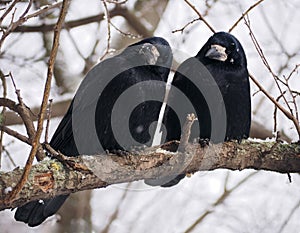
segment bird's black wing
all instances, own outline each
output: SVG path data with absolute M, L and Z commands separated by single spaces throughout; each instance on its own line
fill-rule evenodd
M 200 138 L 202 140 L 211 140 L 215 142 L 220 142 L 224 140 L 226 132 L 226 110 L 222 93 L 220 89 L 219 84 L 214 77 L 215 73 L 211 73 L 197 58 L 192 57 L 184 61 L 177 70 L 174 76 L 168 102 L 169 108 L 165 115 L 164 120 L 167 131 L 172 133 L 167 135 L 167 141 L 174 140 L 179 140 L 188 114 L 194 113 L 197 118 L 191 129 L 190 141 Z M 169 187 L 178 183 L 185 175 L 180 173 L 188 165 L 189 161 L 183 161 L 178 171 L 178 176 L 147 180 L 146 183 L 152 185 L 160 185 L 163 187 Z
M 149 81 L 148 85 L 141 86 L 136 95 L 131 96 L 143 102 L 146 98 L 145 94 L 144 87 L 148 87 L 155 97 L 157 87 L 162 91 L 162 83 L 158 82 L 150 82 L 153 80 L 165 82 L 167 78 L 172 59 L 172 54 L 167 42 L 161 38 L 148 38 L 136 44 L 145 50 L 141 51 L 133 47 L 126 48 L 121 54 L 106 60 L 95 66 L 87 75 L 81 84 L 66 114 L 62 120 L 54 134 L 50 144 L 53 148 L 68 156 L 72 156 L 82 154 L 97 154 L 102 152 L 107 149 L 125 149 L 119 145 L 113 134 L 111 117 L 114 106 L 123 91 L 137 83 L 144 81 Z M 50 199 L 30 202 L 18 208 L 15 214 L 15 220 L 26 222 L 30 226 L 36 226 L 43 222 L 46 218 L 54 214 L 65 201 L 68 195 L 63 195 Z M 129 123 L 129 127 L 133 125 L 133 134 L 143 143 L 145 139 L 143 135 L 149 136 L 144 132 L 150 123 L 156 116 L 161 104 L 163 96 L 158 99 L 160 103 L 154 102 L 155 110 L 151 111 L 146 108 L 147 104 L 140 105 L 131 119 L 133 123 Z M 154 45 L 161 52 L 158 61 L 162 63 L 165 67 L 160 67 L 145 65 L 145 61 L 156 61 L 158 53 L 148 44 Z M 142 130 L 135 131 L 141 125 L 134 126 L 134 123 L 139 119 L 145 119 L 141 122 Z M 121 122 L 126 114 L 120 114 L 116 116 Z M 125 101 L 124 109 L 120 111 L 126 111 L 126 102 Z M 143 43 L 148 43 L 144 48 Z M 122 132 L 119 137 L 123 137 Z M 153 52 L 149 54 L 148 51 Z
M 109 73 L 112 64 L 118 64 L 119 68 L 126 67 L 126 59 L 124 59 L 120 56 L 107 60 L 95 66 L 89 73 L 81 85 L 81 87 L 76 94 L 80 98 L 86 96 L 85 104 L 76 104 L 74 108 L 74 98 L 66 114 L 63 118 L 55 132 L 51 140 L 50 144 L 54 149 L 59 151 L 68 156 L 74 156 L 78 155 L 78 151 L 76 145 L 73 132 L 76 131 L 78 126 L 74 125 L 72 120 L 74 112 L 82 115 L 82 120 L 84 124 L 86 114 L 91 112 L 90 108 L 97 103 L 97 96 L 88 95 L 84 92 L 90 91 L 90 86 L 101 86 L 101 74 Z M 15 219 L 26 223 L 30 226 L 36 226 L 40 224 L 48 217 L 56 213 L 63 203 L 67 199 L 68 195 L 61 195 L 50 199 L 33 201 L 17 208 L 15 215 Z M 91 139 L 89 132 L 86 132 L 86 139 L 85 143 Z
M 144 145 L 151 146 L 152 137 L 154 130 L 151 124 L 157 120 L 164 96 L 165 90 L 165 82 L 162 76 L 166 76 L 168 72 L 167 70 L 162 74 L 156 70 L 155 66 L 139 66 L 127 71 L 121 76 L 117 76 L 107 87 L 101 95 L 101 99 L 111 99 L 110 103 L 106 104 L 98 104 L 96 111 L 96 122 L 102 121 L 102 124 L 96 124 L 96 126 L 98 137 L 101 142 L 108 150 L 122 148 L 129 150 L 133 146 L 139 146 Z M 112 115 L 108 116 L 104 115 L 109 112 L 118 117 L 113 119 Z M 122 78 L 124 81 L 124 77 L 129 79 L 122 82 Z M 116 142 L 120 141 L 120 145 Z M 116 128 L 114 131 L 112 127 Z
M 189 58 L 180 65 L 174 76 L 168 105 L 175 106 L 177 116 L 179 117 L 181 130 L 185 122 L 188 114 L 194 113 L 197 119 L 192 128 L 190 139 L 192 140 L 199 137 L 205 139 L 211 138 L 212 124 L 217 121 L 217 118 L 221 118 L 219 107 L 223 100 L 217 84 L 212 76 L 205 66 L 195 58 Z M 166 120 L 167 128 L 178 128 L 178 122 L 175 121 L 166 114 Z M 178 141 L 181 138 L 177 138 Z
M 214 78 L 222 95 L 223 99 L 221 103 L 225 106 L 226 112 L 226 133 L 224 138 L 221 138 L 221 141 L 234 140 L 241 140 L 249 137 L 250 126 L 251 122 L 251 98 L 250 91 L 249 76 L 248 71 L 246 66 L 236 66 L 232 65 L 229 69 L 229 65 L 220 63 L 217 67 L 215 64 L 207 64 L 206 66 Z
M 223 140 L 240 140 L 249 136 L 250 125 L 251 121 L 251 102 L 250 93 L 249 76 L 247 68 L 247 59 L 243 48 L 239 41 L 231 34 L 224 32 L 219 32 L 212 35 L 196 56 L 206 67 L 214 78 L 221 92 L 226 110 L 226 134 Z M 214 55 L 221 55 L 225 55 L 226 59 L 219 58 Z
M 194 123 L 190 138 L 192 140 L 200 135 L 205 138 L 210 138 L 211 118 L 209 108 L 206 99 L 205 93 L 201 93 L 211 85 L 216 85 L 210 83 L 208 78 L 205 76 L 209 74 L 202 64 L 195 58 L 189 58 L 181 64 L 174 75 L 168 101 L 168 106 L 163 120 L 167 133 L 166 141 L 179 140 L 182 133 L 182 128 L 186 120 L 188 114 L 194 113 L 198 119 L 198 121 Z M 178 169 L 178 176 L 172 176 L 160 177 L 156 179 L 149 179 L 145 181 L 147 184 L 155 186 L 160 185 L 163 187 L 169 187 L 178 183 L 186 175 L 181 173 L 187 165 L 188 161 L 184 161 Z

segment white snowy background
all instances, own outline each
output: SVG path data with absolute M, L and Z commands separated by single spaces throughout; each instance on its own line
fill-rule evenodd
M 146 186 L 142 181 L 129 184 L 113 185 L 104 189 L 94 190 L 91 202 L 93 231 L 101 233 L 118 207 L 117 217 L 110 225 L 108 232 L 185 232 L 204 212 L 211 211 L 202 222 L 198 224 L 192 232 L 216 232 L 220 233 L 251 232 L 275 233 L 280 232 L 299 232 L 300 226 L 300 178 L 299 174 L 291 174 L 293 183 L 289 183 L 287 174 L 262 171 L 258 172 L 233 191 L 221 205 L 213 206 L 223 192 L 225 185 L 227 189 L 232 188 L 255 170 L 237 171 L 217 170 L 209 172 L 197 173 L 190 178 L 186 178 L 177 186 L 165 189 Z M 300 64 L 300 2 L 296 0 L 267 0 L 249 13 L 251 27 L 261 46 L 274 72 L 280 76 L 288 76 L 296 64 Z M 44 54 L 41 35 L 37 33 L 25 33 L 23 34 L 12 34 L 5 40 L 0 58 L 0 66 L 4 73 L 12 72 L 17 86 L 20 90 L 25 103 L 32 107 L 38 106 L 42 98 L 47 69 L 46 60 L 39 60 Z M 154 34 L 166 38 L 172 47 L 193 57 L 212 34 L 202 21 L 198 21 L 186 28 L 184 32 L 171 33 L 198 16 L 183 0 L 170 0 Z M 83 56 L 89 55 L 95 40 L 101 38 L 97 51 L 98 59 L 104 53 L 106 44 L 106 27 L 104 21 L 99 27 L 95 23 L 72 29 L 70 33 L 62 32 L 60 46 L 63 47 L 66 72 L 72 81 L 74 92 L 61 96 L 54 82 L 52 84 L 51 97 L 55 101 L 71 98 L 79 84 L 84 63 L 70 40 L 71 34 Z M 243 21 L 231 32 L 241 41 L 247 56 L 249 70 L 270 93 L 276 98 L 280 93 L 274 84 L 274 79 L 263 64 L 249 36 L 249 31 Z M 247 9 L 257 1 L 218 0 L 214 3 L 205 19 L 218 31 L 227 31 L 243 13 Z M 13 217 L 14 211 L 6 210 L 0 213 L 0 232 L 53 232 L 55 225 L 55 218 L 48 220 L 41 227 L 29 228 L 24 224 L 16 222 Z M 252 97 L 253 118 L 269 129 L 273 129 L 273 105 L 260 91 Z M 102 3 L 97 0 L 72 0 L 66 21 L 97 14 L 103 11 Z M 6 135 L 4 144 L 18 166 L 24 166 L 30 148 Z M 297 134 L 291 122 L 279 112 L 278 117 L 278 130 L 283 130 L 292 140 L 297 141 Z M 295 90 L 300 90 L 300 75 L 295 72 L 290 85 Z M 4 154 L 1 169 L 6 171 L 15 168 Z M 8 80 L 8 97 L 16 100 L 12 83 Z M 192 1 L 200 12 L 205 8 L 205 1 Z M 49 130 L 53 133 L 60 119 L 52 119 Z M 111 21 L 121 28 L 124 20 L 117 16 Z M 25 134 L 24 126 L 14 126 L 13 128 Z M 37 19 L 30 19 L 27 25 L 33 25 L 38 22 Z M 251 82 L 251 92 L 256 93 L 257 87 Z M 285 52 L 297 54 L 290 60 Z M 175 55 L 175 59 L 180 62 L 186 58 Z M 130 0 L 126 4 L 131 8 L 134 1 Z M 112 38 L 119 36 L 117 32 L 113 31 Z

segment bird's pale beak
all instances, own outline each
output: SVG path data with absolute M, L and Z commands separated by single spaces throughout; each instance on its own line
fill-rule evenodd
M 157 62 L 158 58 L 160 55 L 159 51 L 157 49 L 154 45 L 147 43 L 143 45 L 139 52 L 139 54 L 145 55 L 144 56 L 147 64 L 151 65 L 155 65 Z
M 220 45 L 214 44 L 216 45 L 211 45 L 211 48 L 206 52 L 205 57 L 207 57 L 211 59 L 222 61 L 226 61 L 227 59 L 226 48 Z

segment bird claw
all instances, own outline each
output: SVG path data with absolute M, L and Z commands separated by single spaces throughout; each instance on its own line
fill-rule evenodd
M 198 142 L 199 142 L 200 146 L 203 148 L 207 146 L 209 146 L 209 144 L 210 140 L 208 138 L 202 139 L 200 138 Z
M 130 152 L 125 150 L 115 149 L 111 150 L 107 150 L 108 153 L 110 153 L 114 154 L 118 156 L 126 156 L 130 155 Z

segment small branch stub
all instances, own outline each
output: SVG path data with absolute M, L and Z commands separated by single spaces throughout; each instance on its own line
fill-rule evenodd
M 190 136 L 191 132 L 191 128 L 194 122 L 197 118 L 196 117 L 192 112 L 190 115 L 189 113 L 186 119 L 185 123 L 183 127 L 183 131 L 181 137 L 180 143 L 178 149 L 179 152 L 184 152 L 188 143 Z

